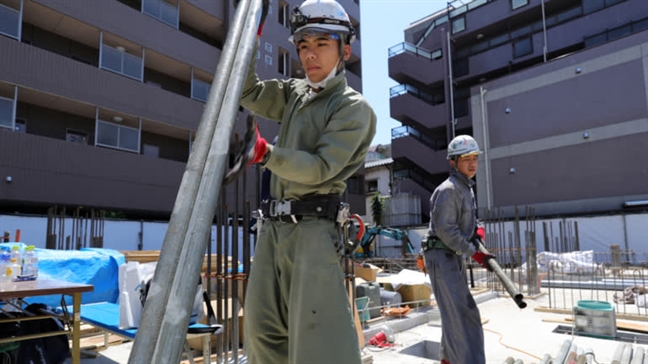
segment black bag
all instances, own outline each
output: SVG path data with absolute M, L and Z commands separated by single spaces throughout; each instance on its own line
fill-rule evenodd
M 21 321 L 19 324 L 19 335 L 26 335 L 57 331 L 61 331 L 61 335 L 19 341 L 19 347 L 10 352 L 11 359 L 10 363 L 15 364 L 63 364 L 70 355 L 70 350 L 68 336 L 62 323 L 57 318 L 48 318 L 46 319 Z M 53 314 L 52 308 L 43 304 L 36 303 L 28 305 L 24 310 L 38 316 L 41 315 Z

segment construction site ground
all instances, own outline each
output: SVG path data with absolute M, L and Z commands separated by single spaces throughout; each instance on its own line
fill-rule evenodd
M 566 342 L 575 344 L 580 349 L 590 348 L 594 355 L 592 363 L 612 363 L 613 359 L 621 346 L 626 344 L 616 340 L 553 332 L 558 326 L 571 327 L 572 321 L 571 313 L 565 310 L 557 310 L 549 309 L 548 295 L 542 293 L 534 297 L 524 298 L 528 305 L 525 309 L 519 309 L 513 301 L 503 294 L 483 289 L 473 291 L 481 313 L 484 333 L 487 363 L 514 363 L 542 363 L 546 356 L 556 358 Z M 438 311 L 433 304 L 412 309 L 405 317 L 380 317 L 370 320 L 363 328 L 366 343 L 386 325 L 394 332 L 393 346 L 381 348 L 366 344 L 362 351 L 364 364 L 431 364 L 438 363 L 438 345 L 441 335 L 441 324 Z M 119 338 L 115 338 L 107 349 L 93 349 L 93 345 L 103 347 L 103 336 L 94 339 L 97 343 L 92 343 L 93 338 L 89 338 L 81 345 L 86 347 L 85 354 L 98 354 L 93 358 L 83 354 L 81 364 L 126 364 L 133 342 L 122 342 Z M 617 320 L 617 326 L 632 326 L 648 332 L 648 322 L 643 318 L 638 320 Z M 210 362 L 215 363 L 225 362 L 247 364 L 245 357 L 241 354 L 236 361 L 230 354 L 226 361 L 213 355 Z M 648 352 L 648 345 L 631 344 L 635 352 L 641 347 Z M 196 363 L 206 362 L 196 352 Z

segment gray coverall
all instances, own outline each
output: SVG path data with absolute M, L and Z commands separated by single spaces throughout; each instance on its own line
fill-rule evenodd
M 476 226 L 476 208 L 473 190 L 474 181 L 454 169 L 449 178 L 436 188 L 430 199 L 430 226 L 427 236 L 439 238 L 449 249 L 436 248 L 425 251 L 425 264 L 431 280 L 432 289 L 439 308 L 442 323 L 441 358 L 446 359 L 452 364 L 485 364 L 484 342 L 480 314 L 467 284 L 463 256 L 472 256 L 475 252 L 475 246 L 468 240 L 473 236 Z
M 259 234 L 246 295 L 244 329 L 245 350 L 250 364 L 304 364 L 361 363 L 359 344 L 337 249 L 340 240 L 336 223 L 327 219 L 305 215 L 297 224 L 277 221 L 264 221 Z M 280 123 L 278 139 L 265 165 L 272 173 L 270 188 L 271 197 L 278 200 L 298 200 L 307 195 L 342 195 L 346 187 L 345 181 L 362 165 L 375 132 L 376 116 L 366 100 L 347 85 L 344 71 L 328 81 L 326 88 L 318 93 L 311 93 L 310 88 L 303 80 L 296 79 L 260 81 L 255 73 L 253 61 L 243 92 L 241 105 L 260 116 Z

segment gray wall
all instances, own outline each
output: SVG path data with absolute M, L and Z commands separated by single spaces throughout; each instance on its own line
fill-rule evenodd
M 648 44 L 645 31 L 617 41 L 577 53 L 483 85 L 487 120 L 481 120 L 481 112 L 473 112 L 473 128 L 475 137 L 486 152 L 480 156 L 481 165 L 477 176 L 480 207 L 510 207 L 516 205 L 538 204 L 541 208 L 537 213 L 564 213 L 620 210 L 624 201 L 648 198 Z M 480 110 L 482 106 L 478 88 L 473 88 L 472 110 Z

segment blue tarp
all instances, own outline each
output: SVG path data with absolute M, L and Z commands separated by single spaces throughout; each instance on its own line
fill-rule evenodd
M 61 280 L 75 283 L 90 284 L 94 285 L 94 291 L 82 293 L 82 303 L 107 302 L 118 303 L 119 294 L 118 273 L 118 267 L 126 262 L 124 255 L 114 249 L 84 248 L 80 250 L 53 250 L 35 248 L 39 261 L 39 279 L 50 279 Z M 61 295 L 48 295 L 28 298 L 24 299 L 30 303 L 42 303 L 54 307 L 60 306 Z M 24 244 L 18 243 L 0 243 L 1 246 L 21 245 L 24 249 Z M 72 296 L 65 296 L 66 305 L 72 305 Z

